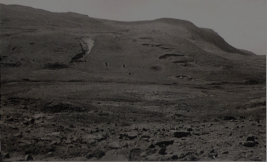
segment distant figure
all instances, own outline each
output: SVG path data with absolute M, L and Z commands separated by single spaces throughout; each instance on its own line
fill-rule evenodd
M 91 40 L 86 40 L 86 41 L 85 43 L 82 39 L 78 39 L 80 47 L 81 47 L 82 52 L 77 54 L 71 59 L 70 63 L 77 62 L 86 62 L 86 59 L 82 60 L 82 59 L 87 53 L 88 55 L 90 51 L 94 44 L 95 43 L 91 41 L 94 41 L 90 39 Z M 90 49 L 89 47 L 90 45 Z
M 80 39 L 78 39 L 82 52 L 82 53 L 86 53 L 88 50 L 88 45 Z

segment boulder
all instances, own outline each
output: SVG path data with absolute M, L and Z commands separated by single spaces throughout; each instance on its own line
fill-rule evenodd
M 161 148 L 158 153 L 161 155 L 165 155 L 166 153 L 166 148 Z
M 257 144 L 253 141 L 247 141 L 243 143 L 243 146 L 248 147 L 253 147 Z
M 30 161 L 34 160 L 32 156 L 28 154 L 28 155 L 25 156 L 24 161 Z
M 167 140 L 165 141 L 160 141 L 155 143 L 155 145 L 156 145 L 160 147 L 165 147 L 174 143 L 174 140 Z
M 250 134 L 247 138 L 247 141 L 253 141 L 254 143 L 255 139 L 255 136 L 251 135 Z
M 191 135 L 190 132 L 186 131 L 178 131 L 173 133 L 174 137 L 179 138 L 186 137 Z
M 133 131 L 133 132 L 126 133 L 126 135 L 129 139 L 133 139 L 137 138 L 138 134 L 138 132 L 137 131 Z
M 109 148 L 114 149 L 120 149 L 122 146 L 116 141 L 113 142 L 109 144 L 108 145 Z
M 3 157 L 6 158 L 10 158 L 10 154 L 9 153 L 5 153 Z

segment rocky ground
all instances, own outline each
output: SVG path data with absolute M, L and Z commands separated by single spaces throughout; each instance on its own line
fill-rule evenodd
M 151 160 L 155 161 L 162 160 L 188 161 L 203 160 L 226 160 L 230 161 L 243 160 L 266 160 L 266 126 L 265 115 L 259 112 L 265 113 L 266 98 L 253 99 L 245 104 L 233 108 L 234 104 L 225 103 L 229 93 L 227 91 L 233 88 L 227 86 L 221 94 L 215 90 L 204 92 L 199 89 L 192 90 L 172 85 L 137 85 L 114 83 L 69 83 L 62 84 L 56 83 L 45 84 L 41 83 L 25 83 L 22 88 L 20 83 L 6 84 L 3 90 L 8 93 L 2 95 L 1 111 L 2 131 L 2 158 L 7 161 L 20 160 L 103 160 L 143 160 Z M 237 86 L 237 89 L 252 90 L 247 92 L 252 95 L 265 91 L 262 86 Z M 118 95 L 104 95 L 104 91 L 108 92 L 115 88 Z M 51 94 L 48 90 L 53 90 L 57 87 L 55 93 Z M 239 95 L 235 96 L 232 100 L 238 101 Z M 120 92 L 124 92 L 124 96 L 119 97 Z M 93 92 L 85 96 L 84 94 L 89 91 Z M 47 91 L 39 91 L 44 88 Z M 76 88 L 71 86 L 77 84 Z M 35 96 L 30 97 L 33 93 Z

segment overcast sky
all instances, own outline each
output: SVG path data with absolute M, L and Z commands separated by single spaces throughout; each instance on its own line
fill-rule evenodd
M 107 19 L 124 21 L 147 20 L 151 20 L 159 18 L 174 18 L 187 20 L 192 22 L 199 27 L 211 28 L 222 36 L 228 43 L 237 48 L 249 50 L 257 54 L 265 55 L 267 50 L 266 49 L 267 28 L 266 24 L 267 18 L 267 4 L 266 0 L 0 0 L 0 3 L 7 4 L 17 4 L 39 8 L 55 12 L 68 12 L 68 11 L 86 14 L 90 17 Z

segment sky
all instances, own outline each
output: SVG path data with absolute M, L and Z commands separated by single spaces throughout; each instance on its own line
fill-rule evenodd
M 89 17 L 106 19 L 124 21 L 151 20 L 159 18 L 173 18 L 186 20 L 190 21 L 199 27 L 203 27 L 212 29 L 225 39 L 229 44 L 237 48 L 248 50 L 260 55 L 266 55 L 267 49 L 267 4 L 266 0 L 0 0 L 0 3 L 7 4 L 18 4 L 43 9 L 54 12 L 74 12 L 88 15 Z

